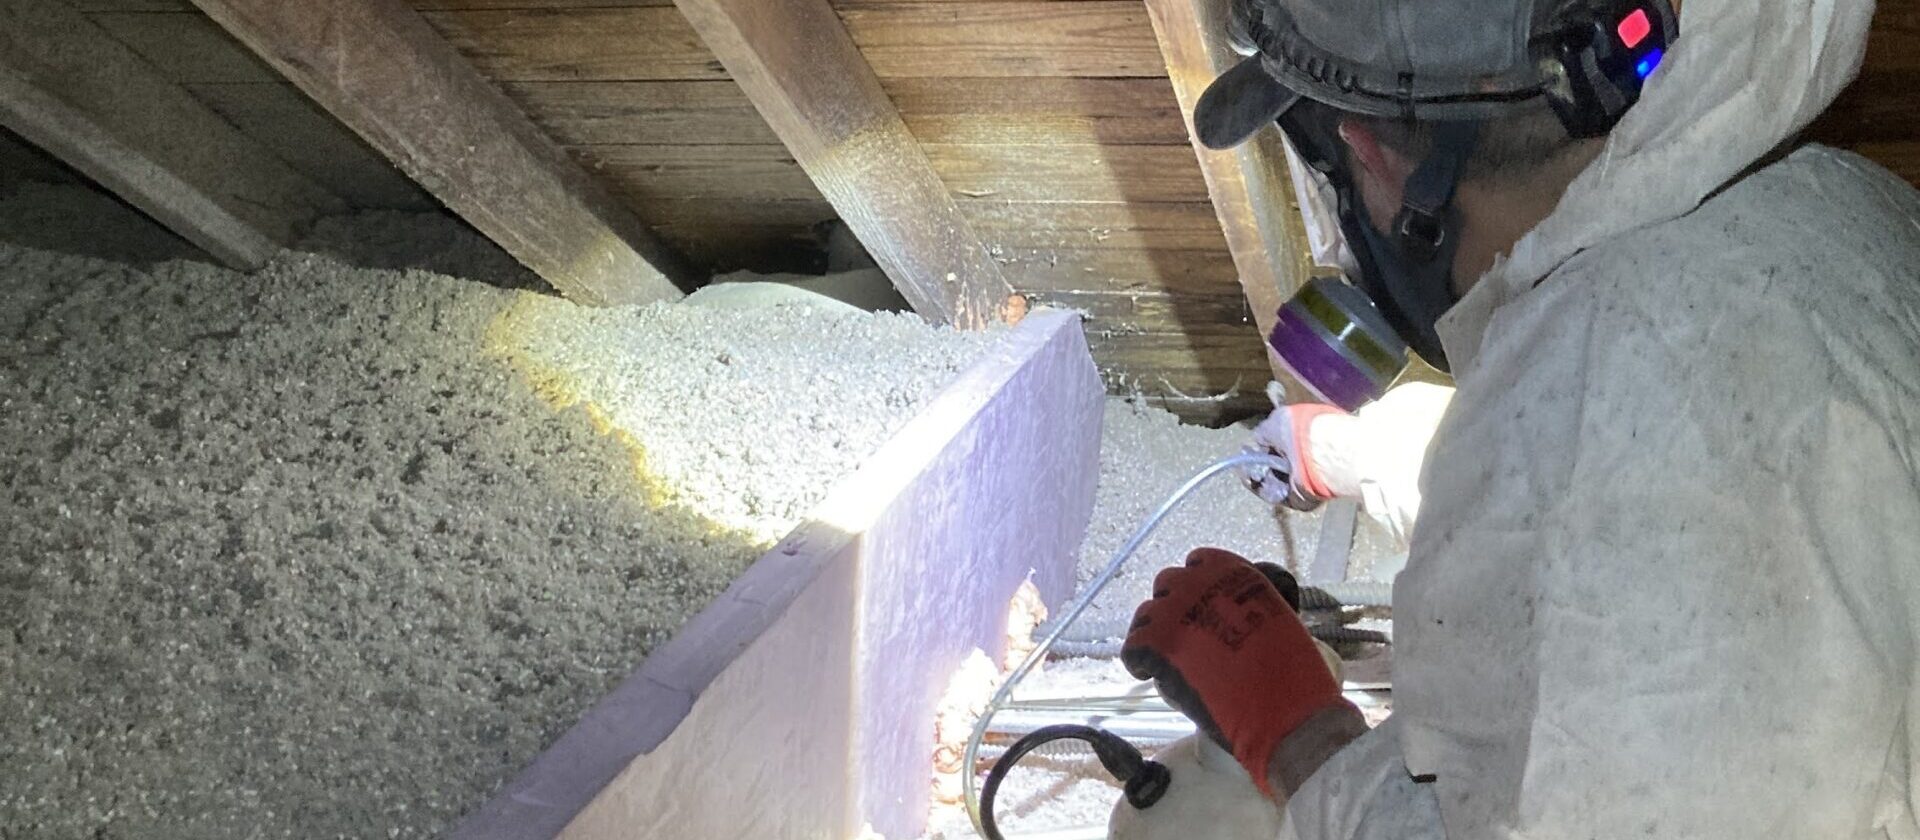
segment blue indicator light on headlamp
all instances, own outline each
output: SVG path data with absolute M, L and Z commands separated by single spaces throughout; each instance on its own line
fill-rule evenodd
M 1637 63 L 1635 70 L 1639 78 L 1645 80 L 1657 68 L 1663 57 L 1663 51 L 1659 49 L 1654 49 Z

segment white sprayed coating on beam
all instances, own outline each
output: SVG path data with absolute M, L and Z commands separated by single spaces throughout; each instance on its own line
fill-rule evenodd
M 1007 600 L 1030 574 L 1047 599 L 1056 603 L 1070 591 L 1072 562 L 1092 512 L 1103 396 L 1076 317 L 1063 313 L 1037 313 L 949 388 L 821 505 L 813 521 L 796 529 L 515 782 L 456 831 L 454 837 L 496 840 L 565 837 L 665 836 L 695 838 L 851 836 L 866 826 L 897 837 L 919 833 L 926 815 L 934 702 L 949 673 L 974 647 L 996 652 L 1003 644 Z M 585 800 L 622 766 L 626 768 L 590 805 Z M 671 701 L 691 695 L 690 709 Z

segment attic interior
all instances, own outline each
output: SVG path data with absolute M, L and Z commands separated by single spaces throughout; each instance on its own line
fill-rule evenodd
M 0 765 L 0 837 L 970 837 L 960 749 L 994 691 L 1078 592 L 1089 598 L 1084 626 L 1123 627 L 1157 571 L 1203 543 L 1274 561 L 1337 599 L 1330 626 L 1354 697 L 1390 707 L 1380 589 L 1406 557 L 1402 538 L 1343 504 L 1304 513 L 1270 506 L 1223 478 L 1170 518 L 1104 592 L 1083 590 L 1176 487 L 1244 445 L 1247 425 L 1271 410 L 1273 314 L 1316 270 L 1278 134 L 1231 153 L 1196 145 L 1186 120 L 1205 85 L 1235 60 L 1211 0 L 0 0 L 0 458 L 8 549 L 0 557 Z M 1920 3 L 1882 0 L 1861 75 L 1806 138 L 1857 152 L 1920 185 L 1920 134 L 1910 102 L 1920 53 Z M 1140 686 L 1115 665 L 1110 634 L 1063 638 L 984 748 L 991 759 L 1058 709 L 1128 720 L 1138 741 L 1164 745 L 1194 729 L 1163 705 L 1073 706 Z M 1087 756 L 1060 753 L 1010 777 L 1003 821 L 1036 837 L 1101 837 L 1119 790 Z

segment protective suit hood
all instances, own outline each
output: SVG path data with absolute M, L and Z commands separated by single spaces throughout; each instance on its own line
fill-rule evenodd
M 1394 719 L 1336 756 L 1290 799 L 1288 827 L 1300 839 L 1680 837 L 1702 840 L 1920 840 L 1920 517 L 1920 281 L 1920 192 L 1871 161 L 1814 143 L 1772 156 L 1858 72 L 1873 4 L 1840 0 L 1688 0 L 1670 58 L 1559 205 L 1441 321 L 1459 387 L 1426 453 L 1409 561 L 1394 583 Z
M 1458 374 L 1471 369 L 1492 312 L 1540 283 L 1568 259 L 1593 245 L 1680 217 L 1800 131 L 1832 103 L 1858 73 L 1875 4 L 1868 0 L 1687 0 L 1680 9 L 1680 40 L 1646 87 L 1639 102 L 1612 131 L 1600 156 L 1571 184 L 1553 213 L 1524 238 L 1439 322 L 1439 333 Z

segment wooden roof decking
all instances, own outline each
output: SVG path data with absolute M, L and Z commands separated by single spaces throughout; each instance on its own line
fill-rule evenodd
M 967 219 L 1016 289 L 1043 303 L 1086 309 L 1096 355 L 1117 387 L 1208 397 L 1239 387 L 1241 397 L 1227 405 L 1202 400 L 1183 407 L 1204 414 L 1221 407 L 1257 407 L 1268 368 L 1183 124 L 1145 7 L 1134 0 L 840 0 L 834 7 Z M 814 224 L 835 214 L 675 8 L 662 0 L 630 0 L 579 7 L 564 0 L 416 0 L 428 20 L 570 148 L 633 200 L 642 215 L 702 255 L 748 242 L 807 242 Z
M 832 0 L 832 6 L 960 211 L 1014 288 L 1041 303 L 1086 309 L 1093 351 L 1116 391 L 1137 389 L 1198 420 L 1258 410 L 1270 369 L 1186 128 L 1143 0 Z M 701 268 L 786 267 L 814 252 L 817 225 L 837 214 L 671 0 L 409 0 L 431 26 L 664 239 Z M 358 207 L 429 207 L 433 201 L 184 0 L 73 0 L 89 17 L 304 174 Z M 1882 1 L 1863 78 L 1810 136 L 1861 151 L 1920 183 L 1920 132 L 1910 98 L 1920 79 L 1920 0 Z

